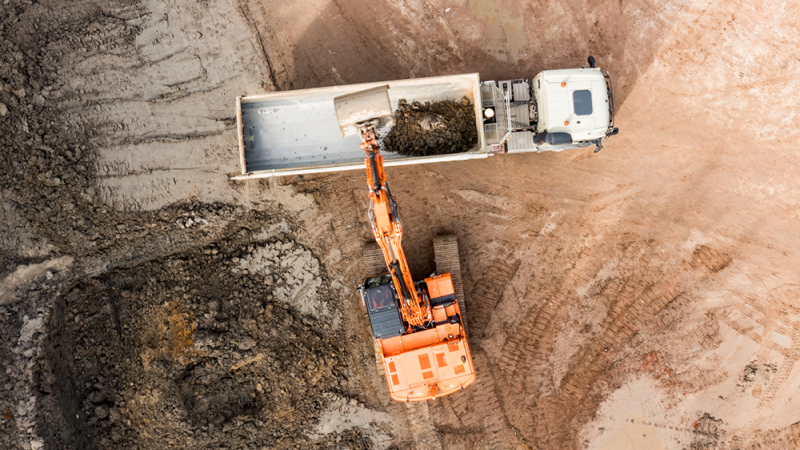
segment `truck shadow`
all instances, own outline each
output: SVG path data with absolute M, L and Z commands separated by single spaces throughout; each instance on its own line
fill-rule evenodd
M 271 89 L 284 90 L 474 72 L 479 72 L 482 80 L 524 78 L 532 78 L 542 70 L 584 66 L 588 55 L 594 55 L 599 65 L 611 73 L 618 107 L 622 105 L 640 76 L 651 65 L 660 46 L 679 16 L 679 8 L 657 10 L 613 2 L 605 2 L 589 9 L 576 7 L 557 0 L 551 0 L 535 5 L 519 0 L 509 0 L 488 6 L 477 0 L 455 7 L 396 5 L 388 1 L 355 0 L 344 2 L 326 0 L 298 3 L 279 1 L 279 5 L 263 0 L 242 1 L 242 10 L 261 45 L 262 55 L 269 67 Z

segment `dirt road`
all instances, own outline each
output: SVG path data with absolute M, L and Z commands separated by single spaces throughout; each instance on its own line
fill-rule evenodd
M 794 144 L 800 131 L 797 2 L 678 1 L 674 2 L 310 0 L 28 2 L 11 0 L 0 5 L 0 62 L 1 224 L 0 355 L 0 448 L 285 448 L 780 449 L 800 447 L 800 279 L 795 268 L 800 259 L 800 158 Z M 487 160 L 388 168 L 387 173 L 404 219 L 406 254 L 417 277 L 434 271 L 432 237 L 446 232 L 458 235 L 478 382 L 461 394 L 416 406 L 389 402 L 352 286 L 364 276 L 360 249 L 369 239 L 365 182 L 360 171 L 259 181 L 229 182 L 237 167 L 233 98 L 244 93 L 477 71 L 484 80 L 531 76 L 543 69 L 579 66 L 590 53 L 612 74 L 620 131 L 598 155 L 590 151 L 493 156 Z

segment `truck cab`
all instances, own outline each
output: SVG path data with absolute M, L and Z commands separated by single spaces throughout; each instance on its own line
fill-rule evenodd
M 604 75 L 598 67 L 588 69 L 571 69 L 543 71 L 533 79 L 533 90 L 539 110 L 539 114 L 536 132 L 542 142 L 547 142 L 546 134 L 566 133 L 570 142 L 579 142 L 594 141 L 605 138 L 610 131 L 612 113 L 611 94 Z
M 496 153 L 555 151 L 596 145 L 596 152 L 602 147 L 602 141 L 619 132 L 613 125 L 614 108 L 612 90 L 608 73 L 594 66 L 594 59 L 590 58 L 590 67 L 542 71 L 531 80 L 519 79 L 497 82 L 491 81 L 483 82 L 481 88 L 484 128 L 487 142 Z

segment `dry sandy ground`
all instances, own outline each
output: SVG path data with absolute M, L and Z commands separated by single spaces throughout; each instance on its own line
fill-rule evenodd
M 355 429 L 373 448 L 681 449 L 783 449 L 800 447 L 800 234 L 800 108 L 796 100 L 800 68 L 800 3 L 793 1 L 595 1 L 251 0 L 171 2 L 99 2 L 105 12 L 134 28 L 120 51 L 75 48 L 63 58 L 63 86 L 47 99 L 61 106 L 68 126 L 92 130 L 91 145 L 97 149 L 92 195 L 112 211 L 146 215 L 187 199 L 232 204 L 247 210 L 279 210 L 297 224 L 291 238 L 319 258 L 342 315 L 336 326 L 346 343 L 351 402 L 332 393 L 307 433 L 311 440 Z M 406 227 L 406 251 L 417 277 L 433 272 L 432 237 L 445 231 L 458 234 L 478 382 L 464 393 L 411 407 L 389 402 L 382 375 L 375 370 L 371 344 L 352 286 L 365 275 L 360 259 L 362 245 L 369 240 L 364 176 L 359 171 L 261 181 L 228 182 L 238 167 L 233 109 L 235 95 L 358 82 L 479 71 L 483 80 L 534 76 L 539 70 L 581 65 L 589 53 L 613 76 L 619 133 L 598 155 L 582 149 L 563 153 L 494 156 L 486 160 L 387 169 Z M 102 252 L 74 254 L 20 225 L 21 234 L 3 245 L 24 248 L 30 264 L 19 264 L 2 283 L 9 290 L 59 264 L 80 265 L 90 277 L 114 267 L 90 261 L 137 261 L 136 240 L 112 246 Z M 19 448 L 37 448 L 36 428 L 17 425 Z M 161 252 L 186 248 L 179 229 Z M 115 39 L 114 30 L 100 30 L 96 46 Z M 292 307 L 304 313 L 320 304 L 302 300 Z

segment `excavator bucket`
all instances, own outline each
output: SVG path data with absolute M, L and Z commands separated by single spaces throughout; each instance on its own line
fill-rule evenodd
M 374 120 L 376 121 L 376 129 L 391 125 L 393 121 L 393 115 L 388 93 L 389 85 L 381 86 L 335 97 L 334 104 L 337 118 L 343 137 L 361 134 L 358 124 Z

